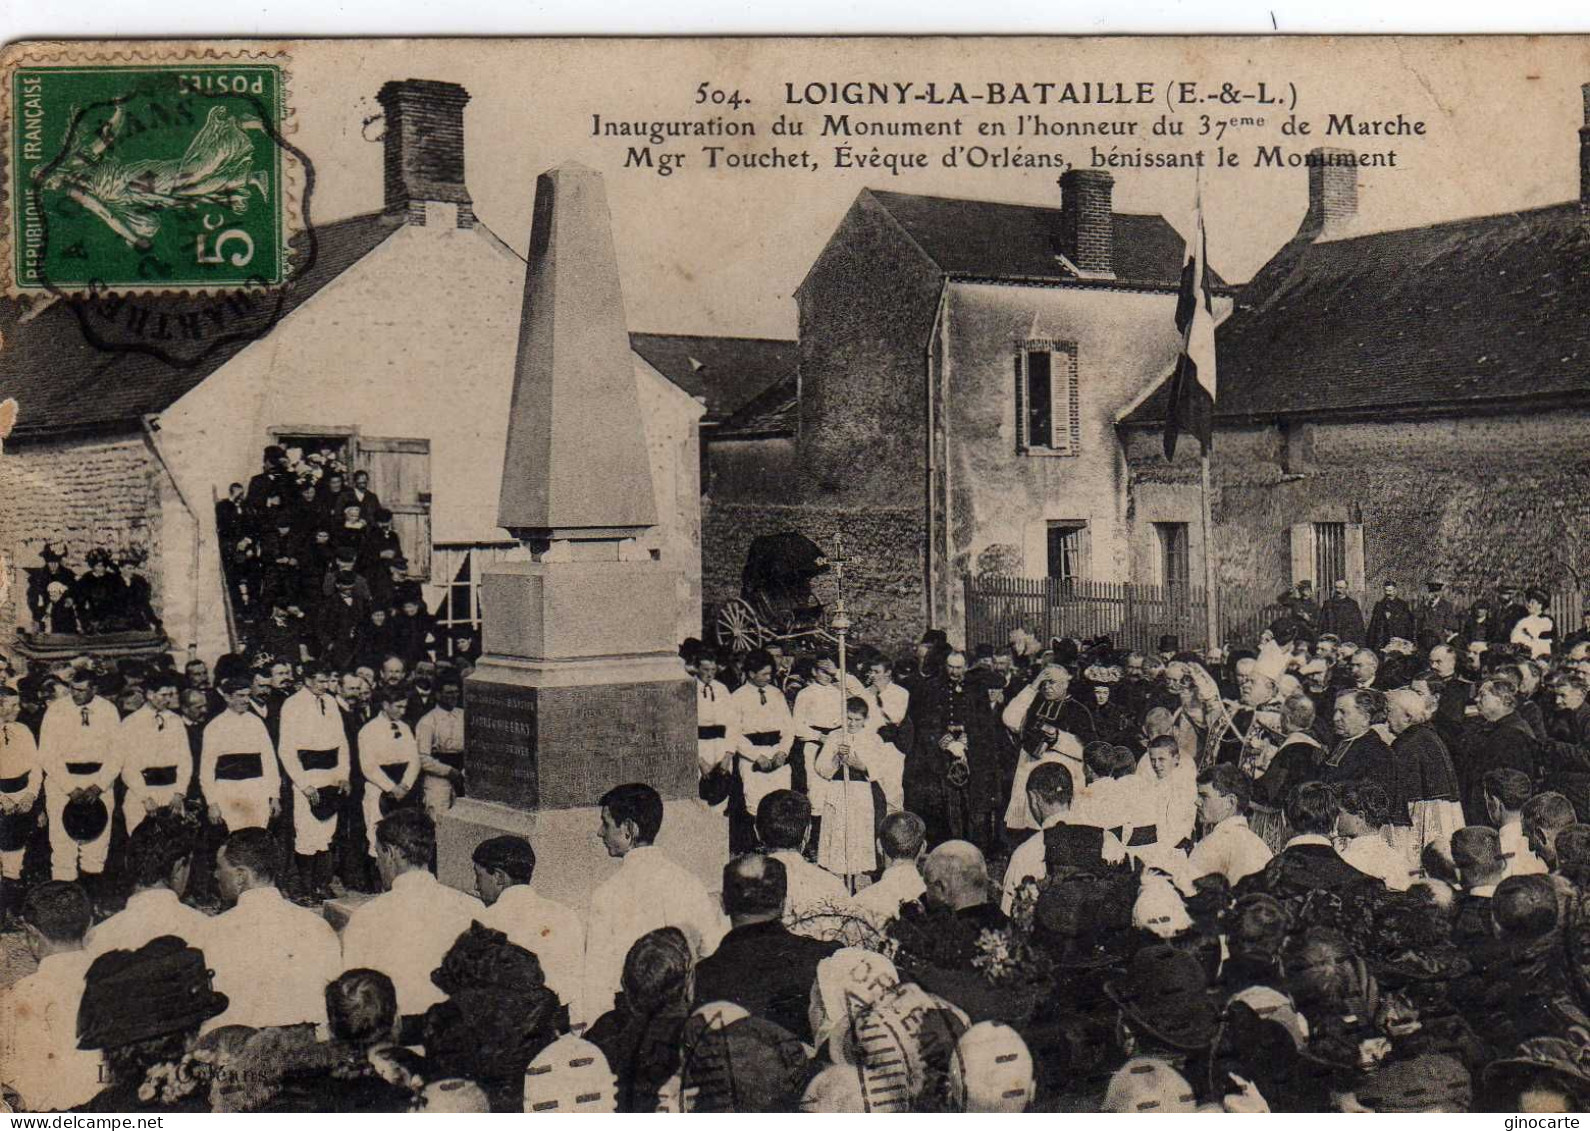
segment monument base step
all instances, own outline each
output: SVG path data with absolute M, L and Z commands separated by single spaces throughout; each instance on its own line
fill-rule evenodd
M 620 863 L 608 855 L 599 837 L 600 812 L 597 806 L 528 811 L 502 804 L 466 798 L 458 801 L 438 823 L 438 879 L 454 888 L 475 894 L 472 852 L 482 841 L 503 834 L 524 836 L 534 848 L 537 861 L 532 886 L 542 895 L 584 912 L 596 887 L 616 871 Z M 709 892 L 720 892 L 723 867 L 728 859 L 727 818 L 697 799 L 665 800 L 663 825 L 656 844 L 672 859 L 702 880 Z

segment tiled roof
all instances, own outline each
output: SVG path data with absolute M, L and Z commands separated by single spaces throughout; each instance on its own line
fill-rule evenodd
M 755 439 L 776 436 L 792 435 L 797 431 L 799 402 L 797 375 L 790 374 L 760 394 L 727 419 L 712 432 L 712 439 Z
M 982 278 L 1042 281 L 1079 281 L 1057 257 L 1060 208 L 1056 208 L 868 190 L 921 249 L 947 274 Z M 1175 289 L 1179 284 L 1187 240 L 1163 216 L 1115 212 L 1114 219 L 1115 285 Z M 1215 285 L 1224 288 L 1227 284 L 1215 274 Z
M 175 365 L 155 355 L 98 349 L 86 339 L 78 311 L 65 301 L 52 302 L 32 318 L 25 318 L 26 307 L 14 300 L 0 300 L 0 398 L 17 397 L 22 410 L 11 439 L 15 442 L 65 435 L 116 432 L 136 428 L 141 417 L 163 411 L 243 350 L 273 316 L 286 316 L 372 251 L 401 226 L 402 216 L 371 212 L 316 227 L 315 260 L 280 303 L 262 302 L 228 324 L 227 332 L 238 337 L 191 365 Z M 797 355 L 794 341 L 645 334 L 633 334 L 631 346 L 664 375 L 693 396 L 706 396 L 709 409 L 725 417 L 770 385 L 794 373 Z M 130 301 L 147 310 L 152 321 L 163 311 L 191 308 L 182 298 L 141 297 Z M 95 315 L 83 313 L 92 328 Z
M 728 418 L 763 391 L 795 373 L 798 357 L 797 343 L 793 340 L 638 333 L 630 334 L 632 348 L 652 366 L 691 395 L 706 398 L 706 421 L 713 422 Z
M 261 301 L 229 323 L 227 332 L 240 336 L 191 366 L 178 366 L 154 355 L 100 349 L 87 342 L 79 315 L 67 301 L 54 301 L 31 319 L 23 320 L 24 307 L 16 301 L 0 301 L 0 329 L 6 345 L 0 351 L 0 397 L 16 396 L 22 409 L 12 439 L 119 430 L 134 427 L 145 414 L 161 412 L 240 352 L 277 312 L 284 317 L 382 242 L 401 225 L 401 218 L 373 212 L 316 227 L 315 261 L 288 291 L 280 309 L 274 301 Z M 192 308 L 190 299 L 152 296 L 129 299 L 155 318 L 163 311 Z M 96 315 L 82 312 L 91 328 Z
M 1559 399 L 1590 394 L 1590 227 L 1575 201 L 1543 208 L 1321 242 L 1294 241 L 1285 246 L 1238 295 L 1235 309 L 1217 331 L 1218 418 L 1249 418 L 1423 409 Z M 1167 390 L 1164 385 L 1123 420 L 1125 424 L 1149 424 L 1164 420 Z

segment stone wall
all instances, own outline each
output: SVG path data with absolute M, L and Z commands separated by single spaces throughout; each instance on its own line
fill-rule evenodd
M 753 501 L 789 503 L 792 491 L 801 483 L 798 447 L 794 436 L 771 436 L 757 439 L 709 439 L 706 446 L 709 481 L 703 487 L 708 498 L 719 498 L 738 503 Z
M 1590 409 L 1408 421 L 1352 421 L 1220 429 L 1214 442 L 1212 509 L 1221 582 L 1281 589 L 1291 582 L 1289 527 L 1298 522 L 1354 522 L 1363 526 L 1366 587 L 1373 595 L 1386 579 L 1419 589 L 1430 574 L 1440 571 L 1459 594 L 1487 591 L 1503 580 L 1562 587 L 1577 575 L 1590 581 L 1590 452 L 1583 439 L 1590 431 Z M 1134 502 L 1172 485 L 1196 499 L 1196 444 L 1180 444 L 1175 465 L 1164 462 L 1156 433 L 1135 433 L 1127 439 Z
M 854 637 L 895 651 L 912 647 L 925 626 L 924 578 L 926 546 L 925 519 L 921 508 L 850 508 L 794 505 L 714 503 L 703 511 L 704 542 L 711 550 L 703 557 L 703 591 L 709 609 L 740 596 L 741 575 L 750 543 L 755 537 L 794 529 L 829 551 L 835 533 L 843 533 L 846 554 L 845 589 L 847 608 L 855 624 Z M 832 571 L 814 580 L 813 593 L 830 611 L 836 594 Z
M 18 626 L 30 627 L 26 606 L 27 569 L 41 564 L 39 553 L 48 541 L 67 551 L 67 566 L 80 575 L 87 552 L 96 546 L 145 548 L 150 555 L 143 571 L 151 582 L 157 615 L 163 608 L 160 471 L 142 436 L 24 444 L 8 443 L 0 459 L 0 549 L 5 559 L 5 592 L 0 595 L 0 648 L 10 649 Z
M 915 506 L 923 494 L 926 471 L 926 352 L 940 294 L 940 274 L 868 193 L 860 195 L 797 292 L 799 311 L 800 422 L 799 431 L 801 499 L 812 503 L 850 507 L 866 505 Z

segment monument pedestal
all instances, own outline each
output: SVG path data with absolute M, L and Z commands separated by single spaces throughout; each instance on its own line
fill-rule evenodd
M 698 800 L 694 688 L 669 638 L 675 592 L 672 573 L 648 561 L 541 561 L 501 563 L 483 578 L 485 656 L 467 681 L 465 706 L 468 797 L 459 801 L 438 828 L 439 876 L 454 887 L 473 890 L 472 851 L 482 840 L 505 833 L 527 836 L 537 851 L 536 889 L 558 901 L 584 907 L 594 887 L 616 867 L 598 839 L 600 796 L 618 784 L 644 781 L 664 797 L 665 817 L 658 844 L 717 891 L 727 848 L 726 820 Z
M 440 875 L 459 888 L 473 887 L 470 854 L 481 839 L 506 832 L 529 836 L 539 858 L 533 885 L 550 896 L 584 907 L 592 890 L 615 867 L 598 840 L 600 796 L 617 785 L 639 781 L 656 789 L 666 804 L 659 844 L 717 889 L 727 848 L 726 829 L 698 799 L 697 725 L 693 686 L 676 654 L 676 572 L 635 549 L 635 538 L 657 525 L 658 510 L 608 209 L 600 174 L 569 164 L 538 177 L 497 522 L 531 548 L 532 561 L 497 564 L 482 578 L 483 658 L 465 686 L 465 760 L 468 794 L 438 830 Z

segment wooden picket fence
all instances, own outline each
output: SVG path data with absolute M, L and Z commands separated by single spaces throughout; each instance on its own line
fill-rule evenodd
M 1045 642 L 1057 636 L 1084 640 L 1107 635 L 1118 648 L 1155 651 L 1162 636 L 1175 636 L 1181 649 L 1201 649 L 1207 641 L 1207 616 L 1204 589 L 1190 586 L 1163 587 L 1119 582 L 986 575 L 964 578 L 967 646 L 983 644 L 1004 647 L 1012 630 L 1021 626 Z M 1218 604 L 1220 642 L 1255 644 L 1260 633 L 1283 613 L 1277 591 L 1227 587 L 1220 590 Z M 1581 600 L 1578 590 L 1563 586 L 1553 592 L 1549 611 L 1561 637 L 1579 629 Z M 1356 594 L 1367 620 L 1378 594 Z M 1465 612 L 1472 599 L 1465 593 L 1447 594 L 1460 611 Z M 1405 593 L 1411 604 L 1419 596 Z
M 983 575 L 965 578 L 967 644 L 1005 645 L 1012 630 L 1022 626 L 1043 641 L 1059 636 L 1083 640 L 1107 635 L 1117 647 L 1154 651 L 1162 636 L 1176 636 L 1180 648 L 1201 648 L 1207 639 L 1207 616 L 1204 590 L 1190 586 L 1155 586 L 1116 582 Z M 1220 593 L 1220 640 L 1252 639 L 1282 612 L 1275 594 L 1233 589 Z

